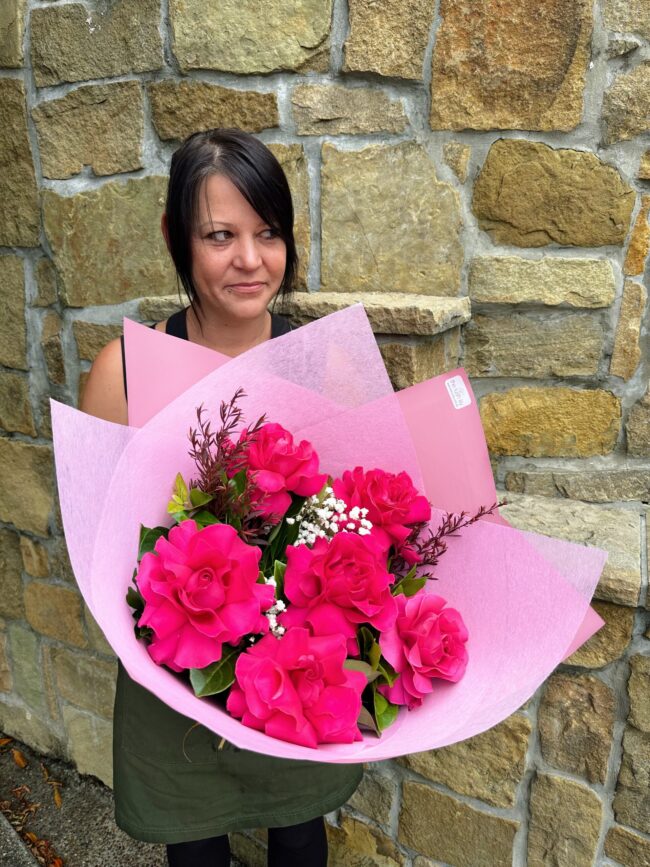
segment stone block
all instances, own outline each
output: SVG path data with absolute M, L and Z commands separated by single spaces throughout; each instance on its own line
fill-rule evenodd
M 518 825 L 515 821 L 479 811 L 467 804 L 422 784 L 405 780 L 399 823 L 398 838 L 399 842 L 424 855 L 460 867 L 511 867 L 513 855 L 513 844 Z
M 22 561 L 20 551 L 20 544 L 18 534 L 8 529 L 0 528 L 0 616 L 12 619 L 22 619 L 24 615 L 22 572 Z
M 267 867 L 267 852 L 263 845 L 251 837 L 241 833 L 229 834 L 231 852 L 233 856 L 247 867 Z
M 643 274 L 650 247 L 650 225 L 649 221 L 650 205 L 650 195 L 643 195 L 641 199 L 641 206 L 636 218 L 630 239 L 624 265 L 624 273 L 629 276 L 634 276 Z
M 61 647 L 51 647 L 50 652 L 59 695 L 68 702 L 110 720 L 113 715 L 117 669 L 116 663 L 103 660 Z
M 605 622 L 604 626 L 566 660 L 568 664 L 586 668 L 598 669 L 619 659 L 623 656 L 631 642 L 634 624 L 634 609 L 595 600 L 592 605 Z
M 142 321 L 147 322 L 158 322 L 166 319 L 174 313 L 178 311 L 183 305 L 179 300 L 178 292 L 177 294 L 163 297 L 146 297 L 142 299 L 139 305 L 139 316 Z
M 611 305 L 615 297 L 615 278 L 611 262 L 607 260 L 550 257 L 534 260 L 515 257 L 494 257 L 482 256 L 472 259 L 468 278 L 469 294 L 472 301 L 509 304 L 528 303 L 552 306 L 561 305 L 578 308 L 599 308 Z
M 312 70 L 324 72 L 329 68 L 329 40 L 332 12 L 332 0 L 294 0 L 290 6 L 280 0 L 272 0 L 264 6 L 264 14 L 260 14 L 260 8 L 256 0 L 223 0 L 216 6 L 197 0 L 170 0 L 170 19 L 173 35 L 173 51 L 183 72 L 193 69 L 215 70 L 239 74 L 268 73 L 282 70 L 303 71 Z
M 67 736 L 67 752 L 70 759 L 81 774 L 90 774 L 97 777 L 108 786 L 112 786 L 113 779 L 112 756 L 112 723 L 91 717 L 87 714 L 70 706 L 64 706 L 63 711 L 64 724 Z
M 38 307 L 47 307 L 53 305 L 57 300 L 57 294 L 56 273 L 52 262 L 46 258 L 40 258 L 36 264 L 35 269 L 35 274 L 38 290 L 38 294 L 33 304 Z
M 516 471 L 505 473 L 505 486 L 506 490 L 524 494 L 554 497 L 558 495 L 571 499 L 595 503 L 604 503 L 618 501 L 634 501 L 650 502 L 650 470 L 637 469 L 603 470 L 592 470 L 583 469 L 576 471 L 563 472 L 553 471 Z
M 541 749 L 544 760 L 554 767 L 585 778 L 592 783 L 605 783 L 616 711 L 614 694 L 611 688 L 592 675 L 554 674 L 546 683 L 538 715 Z
M 650 733 L 641 731 L 628 725 L 623 738 L 623 755 L 613 803 L 614 814 L 617 821 L 634 829 L 650 834 Z
M 605 0 L 603 7 L 603 17 L 605 26 L 608 30 L 621 33 L 632 32 L 637 33 L 646 39 L 650 39 L 650 8 L 646 0 Z
M 3 204 L 0 214 L 0 246 L 16 246 L 35 247 L 39 245 L 40 212 L 37 187 L 28 134 L 24 84 L 21 80 L 13 78 L 0 78 L 0 200 Z
M 645 457 L 650 455 L 650 391 L 647 391 L 641 399 L 630 408 L 625 428 L 627 441 L 627 451 L 630 456 L 637 457 Z
M 182 140 L 194 132 L 207 130 L 219 127 L 232 127 L 255 133 L 267 128 L 278 127 L 279 121 L 276 94 L 232 89 L 204 82 L 191 80 L 174 81 L 166 80 L 148 84 L 148 92 L 151 103 L 153 122 L 160 138 L 164 140 Z
M 10 666 L 9 659 L 7 652 L 7 635 L 4 633 L 0 633 L 0 692 L 11 692 L 13 689 L 13 679 Z
M 66 381 L 65 363 L 61 335 L 62 322 L 58 314 L 53 312 L 46 315 L 43 324 L 41 339 L 41 345 L 49 379 L 53 384 L 64 385 Z
M 367 770 L 366 771 L 359 786 L 348 802 L 349 806 L 364 814 L 378 824 L 386 826 L 390 825 L 392 806 L 397 797 L 396 784 L 392 778 Z
M 9 623 L 9 638 L 13 667 L 14 689 L 19 698 L 42 715 L 45 711 L 45 695 L 42 677 L 42 665 L 39 639 L 33 631 L 18 623 Z
M 469 159 L 471 155 L 471 147 L 460 142 L 452 141 L 444 143 L 443 148 L 443 156 L 445 161 L 452 169 L 462 183 L 467 180 Z
M 52 249 L 59 280 L 61 298 L 66 305 L 74 307 L 120 303 L 145 295 L 163 295 L 172 293 L 176 284 L 173 268 L 159 226 L 166 196 L 166 181 L 162 177 L 148 176 L 123 183 L 108 182 L 100 188 L 65 197 L 46 189 L 43 196 L 45 230 Z
M 299 324 L 313 320 L 345 308 L 355 303 L 362 303 L 374 333 L 381 334 L 432 336 L 454 328 L 468 321 L 470 317 L 470 301 L 465 298 L 441 298 L 412 295 L 405 293 L 362 293 L 317 292 L 303 293 L 296 297 L 278 302 L 277 310 L 289 316 Z
M 383 76 L 420 81 L 423 77 L 424 56 L 434 18 L 435 0 L 349 0 L 349 34 L 344 46 L 344 71 L 373 72 Z
M 23 64 L 23 40 L 25 21 L 26 0 L 4 0 L 0 13 L 0 68 L 20 68 Z
M 627 381 L 633 376 L 641 359 L 640 334 L 647 301 L 647 290 L 642 284 L 628 279 L 625 283 L 616 331 L 614 345 L 610 365 L 610 374 L 621 378 Z
M 605 91 L 602 109 L 603 144 L 607 146 L 617 142 L 632 139 L 647 132 L 650 113 L 650 62 L 645 62 L 627 72 L 623 72 L 616 77 L 610 87 Z
M 640 162 L 638 172 L 638 178 L 642 180 L 650 180 L 650 148 L 642 155 Z
M 303 147 L 298 144 L 285 145 L 281 144 L 268 144 L 270 149 L 284 170 L 291 192 L 294 210 L 294 235 L 299 262 L 296 278 L 296 288 L 302 290 L 307 288 L 307 277 L 310 255 L 310 235 L 309 180 L 307 162 Z
M 630 676 L 628 681 L 627 688 L 630 704 L 630 708 L 628 716 L 628 722 L 641 731 L 650 734 L 650 656 L 639 654 L 630 657 Z
M 107 325 L 94 323 L 81 320 L 77 320 L 72 323 L 73 332 L 77 345 L 79 358 L 92 362 L 107 343 L 121 335 L 122 331 L 121 325 Z
M 602 323 L 590 313 L 548 313 L 540 314 L 514 313 L 507 315 L 474 315 L 465 329 L 465 350 L 464 365 L 470 376 L 485 377 L 499 377 L 510 376 L 535 378 L 593 376 L 597 374 L 605 337 Z
M 618 826 L 610 828 L 605 839 L 604 848 L 605 855 L 609 858 L 626 867 L 646 867 L 650 862 L 650 840 L 625 828 Z
M 57 736 L 51 727 L 51 723 L 44 717 L 31 710 L 19 705 L 0 700 L 0 730 L 5 734 L 30 745 L 31 748 L 39 752 L 57 756 L 61 754 L 61 745 Z
M 432 61 L 430 126 L 434 129 L 482 129 L 572 130 L 581 122 L 586 71 L 591 57 L 592 4 L 586 0 L 568 4 L 560 0 L 553 0 L 545 5 L 543 15 L 532 14 L 529 5 L 518 0 L 507 0 L 496 9 L 491 0 L 442 0 L 440 7 L 442 22 L 437 32 Z
M 53 503 L 54 478 L 52 460 L 52 452 L 49 446 L 28 444 L 20 441 L 1 438 L 0 443 L 0 475 L 4 480 L 4 494 L 0 502 L 0 520 L 13 524 L 19 529 L 46 536 L 48 532 L 48 522 Z
M 601 162 L 595 154 L 569 149 L 554 149 L 540 142 L 500 139 L 492 145 L 474 187 L 472 208 L 481 229 L 486 230 L 496 244 L 511 244 L 522 247 L 539 247 L 553 244 L 591 247 L 622 244 L 626 238 L 636 195 L 616 169 Z
M 451 186 L 437 180 L 433 164 L 425 150 L 413 141 L 395 145 L 366 147 L 359 151 L 342 151 L 329 144 L 323 144 L 322 191 L 321 195 L 322 225 L 321 285 L 323 290 L 345 291 L 406 292 L 414 294 L 455 296 L 459 294 L 463 256 L 460 238 L 461 222 L 458 195 Z
M 31 16 L 31 61 L 37 87 L 157 70 L 163 66 L 162 41 L 160 31 L 160 5 L 158 0 L 112 0 L 111 4 L 90 10 L 81 2 L 33 9 Z
M 60 98 L 39 103 L 32 111 L 38 137 L 42 171 L 46 178 L 68 178 L 80 172 L 84 166 L 89 166 L 97 176 L 134 171 L 143 167 L 141 150 L 144 126 L 142 91 L 138 81 L 126 81 L 110 84 L 79 87 Z
M 34 437 L 36 433 L 29 397 L 29 383 L 27 378 L 24 374 L 7 371 L 0 371 L 0 427 L 9 432 L 19 432 Z
M 617 441 L 621 419 L 620 399 L 610 392 L 598 389 L 583 390 L 561 387 L 516 387 L 500 393 L 494 392 L 483 397 L 480 402 L 482 420 L 489 449 L 495 455 L 521 455 L 527 457 L 584 457 L 611 453 Z
M 458 354 L 455 341 L 449 339 L 451 332 L 431 338 L 406 342 L 389 341 L 380 343 L 379 347 L 393 386 L 397 390 L 402 389 L 458 367 Z
M 339 867 L 396 867 L 403 867 L 406 863 L 406 859 L 389 836 L 362 822 L 348 816 L 343 816 L 339 827 L 326 825 L 331 861 Z
M 609 59 L 623 57 L 631 53 L 640 47 L 640 43 L 636 38 L 624 37 L 618 38 L 609 38 L 605 55 Z
M 440 749 L 408 755 L 400 759 L 400 763 L 430 780 L 445 786 L 460 794 L 480 799 L 497 807 L 514 807 L 516 790 L 524 773 L 525 758 L 531 731 L 530 721 L 524 715 L 514 715 L 484 733 L 456 744 Z
M 588 787 L 565 778 L 538 773 L 533 782 L 530 801 L 530 816 L 528 838 L 528 867 L 592 867 L 597 853 L 602 815 L 602 805 L 596 793 Z
M 512 495 L 508 497 L 508 504 L 500 510 L 505 518 L 515 527 L 581 544 L 591 545 L 605 549 L 609 555 L 595 593 L 597 598 L 632 608 L 637 605 L 641 584 L 641 552 L 639 515 L 632 511 L 569 501 L 551 500 L 541 497 Z
M 338 85 L 299 85 L 293 90 L 292 97 L 293 114 L 298 135 L 313 135 L 366 134 L 381 131 L 391 133 L 398 133 L 404 131 L 408 122 L 401 101 L 391 98 L 382 91 L 364 87 L 351 88 Z
M 90 648 L 98 652 L 108 656 L 115 657 L 114 651 L 112 649 L 88 608 L 84 603 L 83 609 L 84 611 L 84 619 Z
M 81 598 L 77 592 L 64 587 L 33 581 L 26 586 L 24 596 L 26 615 L 27 620 L 34 630 L 41 634 L 78 647 L 86 647 L 88 642 L 84 630 L 81 607 Z
M 0 364 L 9 367 L 28 370 L 26 351 L 25 297 L 23 260 L 17 256 L 9 255 L 0 255 L 0 284 L 2 288 L 4 304 L 3 315 L 0 319 Z

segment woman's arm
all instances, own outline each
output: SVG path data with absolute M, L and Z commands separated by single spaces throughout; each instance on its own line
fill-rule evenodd
M 107 344 L 98 355 L 93 364 L 84 389 L 79 409 L 89 414 L 112 422 L 126 425 L 128 422 L 126 397 L 124 387 L 122 353 L 120 340 L 116 339 Z

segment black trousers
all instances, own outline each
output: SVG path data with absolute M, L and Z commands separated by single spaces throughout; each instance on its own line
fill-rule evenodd
M 327 867 L 328 847 L 323 817 L 318 817 L 303 823 L 280 828 L 268 828 L 268 867 Z M 169 867 L 230 867 L 230 848 L 227 834 L 201 840 L 167 845 L 167 854 Z

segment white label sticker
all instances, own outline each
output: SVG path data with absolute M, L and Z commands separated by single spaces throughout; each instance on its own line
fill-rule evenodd
M 471 398 L 469 393 L 461 376 L 457 375 L 445 381 L 445 385 L 453 404 L 456 409 L 462 408 L 471 404 Z

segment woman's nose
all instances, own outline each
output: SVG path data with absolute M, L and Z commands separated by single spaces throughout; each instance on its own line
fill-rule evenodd
M 257 242 L 254 237 L 242 236 L 238 240 L 233 263 L 236 267 L 248 270 L 254 269 L 258 267 L 261 261 L 261 257 Z

